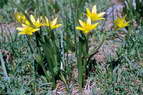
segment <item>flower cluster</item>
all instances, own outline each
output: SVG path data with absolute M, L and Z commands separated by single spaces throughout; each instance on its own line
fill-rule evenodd
M 60 27 L 61 25 L 62 24 L 57 24 L 58 17 L 57 19 L 57 17 L 51 21 L 46 17 L 42 17 L 36 18 L 34 17 L 36 16 L 30 15 L 29 20 L 24 14 L 20 13 L 16 12 L 18 13 L 15 13 L 15 17 L 17 21 L 21 24 L 22 24 L 22 27 L 18 27 L 17 30 L 21 31 L 18 33 L 21 34 L 31 35 L 35 32 L 41 29 L 40 28 L 40 27 L 45 26 L 49 27 L 49 29 L 53 30 Z M 91 11 L 89 8 L 86 8 L 86 12 L 87 20 L 85 21 L 79 20 L 79 22 L 80 26 L 77 26 L 76 29 L 81 31 L 86 34 L 89 34 L 92 30 L 96 29 L 99 24 L 97 21 L 106 19 L 103 17 L 105 13 L 105 12 L 98 13 L 97 10 L 96 5 L 94 5 Z M 119 30 L 123 28 L 124 28 L 129 25 L 129 24 L 130 23 L 125 20 L 126 16 L 122 17 L 124 18 L 117 18 L 114 22 L 115 30 Z
M 31 35 L 35 32 L 41 29 L 40 28 L 40 27 L 45 26 L 49 27 L 49 29 L 53 30 L 60 27 L 61 25 L 62 24 L 57 24 L 58 17 L 57 19 L 57 16 L 54 20 L 50 21 L 47 17 L 40 17 L 36 19 L 33 15 L 30 15 L 29 19 L 27 19 L 27 17 L 21 13 L 16 13 L 15 16 L 16 20 L 21 24 L 22 24 L 22 27 L 18 27 L 17 30 L 22 31 L 18 33 L 23 35 L 27 34 L 25 35 Z
M 98 22 L 94 24 L 92 24 L 92 20 L 94 22 L 101 20 L 102 20 L 106 19 L 103 17 L 105 13 L 106 12 L 97 13 L 97 9 L 95 4 L 90 12 L 90 10 L 88 7 L 86 10 L 87 21 L 86 22 L 79 20 L 79 24 L 82 26 L 77 26 L 76 29 L 81 31 L 86 34 L 90 33 L 92 30 L 96 29 L 96 27 L 100 24 Z M 122 17 L 123 18 L 118 17 L 117 20 L 116 18 L 114 22 L 115 30 L 119 30 L 128 26 L 129 24 L 130 23 L 126 21 L 126 16 Z
M 95 4 L 90 12 L 90 10 L 88 7 L 86 10 L 87 21 L 85 22 L 84 22 L 80 20 L 79 21 L 79 22 L 81 26 L 77 26 L 76 29 L 81 31 L 86 34 L 90 33 L 92 30 L 96 29 L 96 27 L 100 24 L 98 23 L 92 24 L 92 20 L 94 22 L 101 20 L 104 20 L 103 15 L 104 17 L 105 12 L 97 13 L 97 9 Z

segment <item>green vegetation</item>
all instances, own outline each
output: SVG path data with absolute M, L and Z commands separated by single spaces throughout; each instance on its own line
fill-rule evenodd
M 82 95 L 143 95 L 143 26 L 143 19 L 142 15 L 143 1 L 141 0 L 135 0 L 136 8 L 132 4 L 131 0 L 125 0 L 126 6 L 124 12 L 126 17 L 115 19 L 115 26 L 112 30 L 104 30 L 102 25 L 106 19 L 104 19 L 104 12 L 110 5 L 110 0 L 0 0 L 0 46 L 0 95 L 58 95 L 53 93 L 57 90 L 57 93 L 66 92 L 66 94 L 58 94 L 61 95 L 78 95 Z M 120 47 L 117 48 L 115 56 L 112 55 L 107 58 L 106 62 L 102 63 L 98 63 L 94 55 L 100 51 L 100 48 L 104 48 L 104 43 L 111 41 L 115 42 L 114 41 L 120 32 L 124 34 L 124 36 L 122 40 L 119 44 Z M 98 6 L 97 7 L 97 14 L 101 15 L 94 15 L 95 11 L 87 15 L 87 9 L 88 7 L 90 12 L 94 5 Z M 127 32 L 123 32 L 122 28 L 126 28 Z M 93 43 L 96 44 L 92 50 L 89 48 L 93 47 Z M 77 90 L 78 90 L 77 94 L 72 94 Z M 95 21 L 90 18 L 97 18 Z M 10 53 L 5 53 L 5 51 Z

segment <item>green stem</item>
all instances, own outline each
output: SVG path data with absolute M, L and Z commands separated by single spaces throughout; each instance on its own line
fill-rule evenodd
M 80 34 L 83 36 L 79 38 L 79 42 L 78 55 L 77 61 L 78 63 L 79 79 L 79 82 L 81 89 L 84 85 L 85 74 L 87 61 L 86 57 L 88 54 L 88 34 L 86 37 L 84 34 Z
M 103 44 L 105 42 L 106 38 L 107 37 L 103 37 L 103 39 L 97 47 L 94 52 L 95 53 L 93 53 L 88 56 L 88 60 L 87 63 L 89 63 L 92 57 L 96 54 Z
M 0 63 L 1 63 L 4 74 L 4 76 L 6 80 L 10 80 L 9 79 L 5 65 L 5 62 L 4 62 L 2 53 L 0 51 Z

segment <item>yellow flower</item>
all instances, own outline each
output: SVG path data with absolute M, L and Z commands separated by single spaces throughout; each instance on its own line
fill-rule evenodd
M 31 35 L 35 32 L 39 30 L 39 28 L 34 28 L 30 26 L 22 24 L 22 27 L 18 27 L 17 30 L 22 31 L 17 34 L 26 35 Z
M 118 17 L 114 22 L 115 26 L 115 29 L 117 30 L 127 27 L 129 24 L 130 23 L 126 21 L 126 16 L 125 16 L 121 18 Z
M 87 14 L 86 12 L 87 17 L 91 19 L 92 21 L 103 20 L 104 18 L 103 17 L 105 13 L 106 12 L 97 13 L 97 9 L 95 4 L 92 9 L 92 10 L 91 12 L 89 8 L 86 9 Z
M 22 24 L 29 25 L 30 25 L 30 23 L 24 14 L 17 12 L 16 11 L 15 16 L 16 20 L 20 23 Z
M 87 20 L 88 21 L 84 22 L 80 20 L 79 21 L 79 22 L 81 26 L 77 26 L 76 29 L 79 30 L 83 31 L 83 33 L 87 34 L 91 31 L 95 29 L 98 25 L 100 23 L 93 24 L 91 23 L 91 19 L 87 19 Z
M 33 15 L 30 15 L 30 19 L 33 25 L 38 28 L 39 27 L 41 27 L 43 25 L 40 20 L 40 18 L 37 19 L 37 21 Z
M 57 24 L 57 18 L 58 20 L 57 16 L 54 20 L 50 21 L 49 21 L 47 17 L 45 17 L 45 24 L 43 25 L 47 26 L 52 30 L 60 27 L 62 24 Z

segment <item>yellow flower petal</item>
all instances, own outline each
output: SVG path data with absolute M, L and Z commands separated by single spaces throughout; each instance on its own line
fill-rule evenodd
M 91 24 L 91 19 L 89 17 L 87 20 L 88 25 L 89 24 Z
M 56 25 L 57 21 L 58 18 L 56 17 L 51 23 L 51 25 Z
M 103 17 L 105 14 L 105 12 L 100 13 L 98 15 L 99 17 Z
M 19 32 L 18 34 L 23 35 L 32 35 L 34 33 L 32 32 L 27 32 L 21 31 L 23 32 Z
M 95 4 L 92 9 L 92 13 L 97 13 L 97 9 Z
M 98 23 L 97 23 L 93 25 L 93 28 L 95 28 L 100 24 Z
M 76 30 L 80 30 L 83 31 L 84 29 L 83 28 L 78 26 L 77 28 L 76 26 Z
M 62 26 L 62 24 L 59 24 L 55 25 L 55 28 L 58 28 Z
M 81 26 L 85 26 L 85 23 L 83 21 L 79 20 L 79 22 Z
M 88 31 L 84 31 L 83 30 L 84 34 L 88 34 L 90 32 Z
M 45 24 L 43 25 L 49 26 L 50 24 L 49 20 L 46 16 L 45 19 Z
M 22 27 L 18 27 L 17 29 L 16 27 L 16 30 L 21 31 L 24 29 Z
M 90 8 L 86 8 L 87 15 L 86 13 L 87 17 L 89 17 L 91 13 L 89 9 Z
M 30 15 L 30 18 L 31 22 L 36 22 L 36 21 L 33 15 Z

